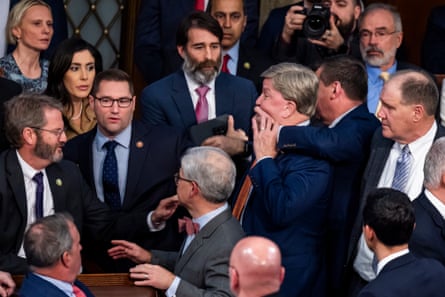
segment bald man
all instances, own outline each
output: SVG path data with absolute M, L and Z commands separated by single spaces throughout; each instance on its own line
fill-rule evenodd
M 229 270 L 230 278 L 230 286 L 233 293 L 238 297 L 254 297 L 265 296 L 279 291 L 282 282 L 284 278 L 285 270 L 281 263 L 281 254 L 278 246 L 270 240 L 263 237 L 251 236 L 243 239 L 238 242 L 231 253 Z

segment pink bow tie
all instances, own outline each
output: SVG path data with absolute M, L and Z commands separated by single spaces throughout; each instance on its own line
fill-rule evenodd
M 199 224 L 194 222 L 188 217 L 185 217 L 184 215 L 183 219 L 178 219 L 178 222 L 179 232 L 183 232 L 185 230 L 188 235 L 196 234 L 199 232 L 199 228 L 200 228 Z

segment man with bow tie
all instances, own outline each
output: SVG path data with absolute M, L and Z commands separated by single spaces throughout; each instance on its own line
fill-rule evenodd
M 184 219 L 180 225 L 184 225 L 189 234 L 186 237 L 179 253 L 154 250 L 149 252 L 135 244 L 121 240 L 112 241 L 116 246 L 109 250 L 109 255 L 114 259 L 127 258 L 139 264 L 130 270 L 130 275 L 135 281 L 135 285 L 144 286 L 150 286 L 166 291 L 166 296 L 202 296 L 206 295 L 221 296 L 231 296 L 228 275 L 229 258 L 232 249 L 244 234 L 237 220 L 232 217 L 227 201 L 234 187 L 236 171 L 234 164 L 228 155 L 218 148 L 201 146 L 189 149 L 181 159 L 181 168 L 176 176 L 178 202 L 188 210 L 193 219 Z

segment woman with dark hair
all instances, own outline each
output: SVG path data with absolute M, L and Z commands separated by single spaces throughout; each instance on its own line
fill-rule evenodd
M 91 129 L 96 125 L 96 119 L 93 111 L 88 102 L 88 96 L 90 93 L 96 73 L 102 72 L 102 58 L 99 52 L 90 44 L 84 40 L 76 37 L 72 37 L 60 43 L 55 52 L 50 62 L 48 78 L 48 85 L 45 93 L 60 100 L 64 107 L 64 114 L 65 125 L 67 129 L 66 133 L 68 140 Z

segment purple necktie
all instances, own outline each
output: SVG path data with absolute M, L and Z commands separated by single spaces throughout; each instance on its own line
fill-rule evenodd
M 195 89 L 196 93 L 200 96 L 196 105 L 195 111 L 197 122 L 197 123 L 201 123 L 207 121 L 208 119 L 208 103 L 206 97 L 206 95 L 210 88 L 205 85 L 203 85 Z
M 44 189 L 43 184 L 43 176 L 42 172 L 39 172 L 35 174 L 35 175 L 32 179 L 37 184 L 36 191 L 35 211 L 36 218 L 38 219 L 43 217 L 43 193 Z

